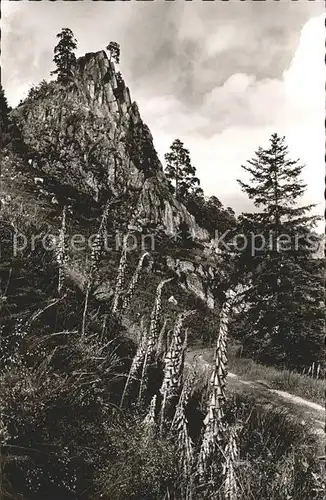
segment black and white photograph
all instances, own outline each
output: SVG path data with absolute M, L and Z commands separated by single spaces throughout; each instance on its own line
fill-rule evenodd
M 1 0 L 0 167 L 0 500 L 324 500 L 326 491 L 325 447 L 325 2 L 316 0 Z

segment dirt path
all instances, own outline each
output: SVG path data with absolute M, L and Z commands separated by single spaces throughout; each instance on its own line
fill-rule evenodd
M 260 404 L 266 404 L 266 406 L 282 407 L 290 410 L 293 415 L 297 415 L 300 418 L 303 425 L 308 425 L 319 438 L 320 446 L 320 454 L 325 455 L 325 409 L 323 406 L 284 391 L 273 389 L 262 381 L 256 381 L 244 380 L 233 373 L 228 373 L 227 383 L 233 393 L 251 395 L 255 401 Z M 210 375 L 212 364 L 211 360 L 212 356 L 212 349 L 202 348 L 192 348 L 187 352 L 186 359 L 186 363 L 192 366 L 197 365 L 197 368 L 201 367 L 203 371 Z M 127 321 L 125 325 L 128 332 L 128 336 L 135 341 L 139 333 L 139 328 Z
M 322 406 L 313 402 L 294 395 L 284 391 L 273 389 L 263 382 L 257 381 L 244 380 L 232 372 L 228 374 L 227 382 L 232 392 L 253 395 L 258 402 L 263 404 L 287 408 L 295 415 L 299 416 L 302 420 L 302 424 L 311 426 L 313 432 L 319 436 L 324 446 L 325 428 L 325 408 Z M 203 370 L 210 374 L 212 363 L 206 360 L 211 358 L 211 352 L 206 349 L 197 349 L 187 353 L 187 362 L 192 365 L 196 363 L 197 367 L 202 367 Z

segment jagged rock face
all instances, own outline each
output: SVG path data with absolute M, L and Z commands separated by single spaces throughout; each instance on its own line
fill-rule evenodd
M 133 193 L 142 219 L 157 224 L 163 225 L 167 233 L 176 233 L 181 221 L 185 221 L 194 239 L 207 240 L 208 234 L 197 225 L 194 218 L 171 194 L 160 162 L 157 156 L 149 129 L 142 121 L 137 105 L 131 101 L 129 90 L 117 75 L 114 66 L 104 51 L 90 53 L 78 59 L 74 80 L 68 88 L 62 88 L 59 84 L 52 82 L 44 96 L 25 103 L 17 108 L 13 114 L 25 141 L 35 153 L 30 160 L 31 175 L 44 179 L 44 190 L 57 191 L 57 195 L 69 196 L 75 193 L 95 201 L 103 201 L 112 194 L 118 196 L 124 193 Z
M 139 205 L 138 210 L 141 214 L 141 218 L 153 223 L 163 225 L 167 233 L 176 233 L 181 221 L 185 222 L 194 238 L 200 240 L 208 240 L 207 232 L 200 228 L 191 214 L 172 196 L 160 162 L 157 156 L 150 131 L 142 121 L 137 105 L 131 101 L 129 90 L 117 75 L 113 63 L 109 61 L 105 51 L 90 53 L 78 59 L 74 80 L 68 88 L 63 88 L 56 83 L 51 83 L 48 94 L 43 97 L 21 105 L 13 113 L 21 131 L 25 142 L 35 151 L 30 166 L 33 175 L 44 179 L 44 188 L 56 186 L 58 195 L 63 192 L 66 196 L 76 192 L 96 201 L 104 201 L 110 195 L 118 196 L 128 192 L 133 194 Z
M 167 255 L 166 262 L 167 266 L 177 272 L 181 279 L 181 286 L 188 291 L 189 291 L 204 301 L 210 309 L 214 309 L 215 305 L 214 297 L 210 289 L 209 284 L 214 278 L 214 268 L 210 265 L 204 265 L 190 260 L 174 259 Z
M 194 216 L 190 214 L 184 206 L 171 196 L 166 185 L 166 179 L 162 173 L 158 173 L 156 176 L 146 180 L 138 202 L 140 210 L 140 215 L 157 225 L 163 226 L 168 234 L 177 235 L 181 222 L 185 222 L 193 239 L 200 241 L 204 241 L 208 240 L 208 233 L 196 223 Z

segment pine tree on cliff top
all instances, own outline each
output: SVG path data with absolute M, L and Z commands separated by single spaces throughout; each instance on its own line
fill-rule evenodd
M 120 46 L 117 42 L 111 41 L 106 48 L 108 51 L 110 55 L 110 62 L 112 58 L 116 64 L 119 64 L 120 62 Z
M 54 49 L 54 56 L 53 60 L 56 65 L 56 69 L 50 73 L 52 74 L 57 74 L 58 81 L 64 84 L 68 83 L 71 80 L 76 62 L 76 57 L 74 52 L 77 47 L 77 42 L 72 31 L 68 28 L 63 28 L 60 33 L 57 34 L 57 38 L 59 38 L 59 42 Z

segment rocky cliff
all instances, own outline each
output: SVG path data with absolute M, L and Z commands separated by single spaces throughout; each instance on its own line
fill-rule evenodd
M 99 213 L 107 199 L 124 198 L 128 201 L 128 217 L 132 210 L 136 211 L 141 224 L 153 227 L 159 227 L 168 235 L 177 235 L 181 225 L 186 228 L 193 241 L 201 246 L 207 265 L 201 263 L 198 270 L 198 253 L 194 262 L 190 252 L 182 261 L 183 270 L 167 255 L 167 267 L 183 274 L 184 286 L 207 302 L 210 308 L 214 308 L 214 300 L 209 288 L 209 281 L 214 279 L 214 263 L 217 256 L 210 249 L 208 233 L 198 225 L 193 216 L 173 196 L 154 147 L 151 133 L 142 120 L 136 103 L 131 100 L 129 89 L 104 51 L 89 53 L 78 59 L 74 77 L 68 86 L 62 87 L 58 82 L 42 83 L 34 93 L 13 111 L 12 116 L 27 148 L 25 155 L 24 175 L 25 183 L 33 184 L 39 199 L 60 206 L 78 202 L 79 206 L 98 207 Z
M 157 156 L 150 131 L 142 120 L 136 103 L 131 100 L 129 90 L 104 51 L 90 53 L 78 59 L 75 76 L 70 86 L 63 88 L 54 83 L 44 87 L 40 96 L 29 102 L 25 102 L 14 111 L 14 117 L 22 133 L 24 140 L 35 154 L 29 159 L 31 174 L 38 178 L 42 178 L 43 189 L 56 192 L 57 196 L 78 194 L 100 203 L 107 197 L 129 194 L 137 201 L 140 218 L 155 224 L 161 224 L 169 234 L 176 233 L 181 222 L 186 223 L 194 239 L 202 241 L 208 240 L 208 233 L 200 228 L 191 214 L 172 196 L 160 162 Z

